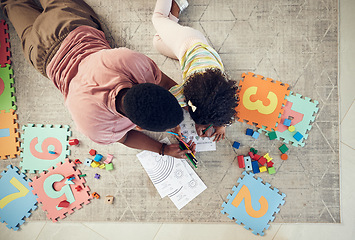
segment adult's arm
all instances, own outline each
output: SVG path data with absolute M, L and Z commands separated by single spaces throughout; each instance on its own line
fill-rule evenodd
M 159 84 L 158 85 L 163 87 L 168 90 L 172 87 L 176 85 L 177 85 L 177 83 L 161 71 L 161 80 Z
M 154 152 L 159 153 L 162 146 L 162 143 L 159 142 L 153 139 L 141 132 L 136 130 L 129 130 L 131 131 L 127 132 L 125 136 L 121 138 L 118 142 L 119 142 L 131 148 L 143 150 L 148 150 Z M 189 150 L 182 150 L 179 148 L 179 144 L 171 144 L 166 146 L 165 145 L 164 155 L 167 155 L 172 156 L 178 158 L 187 158 L 185 154 L 192 152 Z

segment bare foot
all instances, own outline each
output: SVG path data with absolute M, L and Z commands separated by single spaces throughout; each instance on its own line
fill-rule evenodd
M 172 4 L 171 11 L 170 11 L 172 15 L 176 17 L 177 18 L 179 18 L 179 15 L 180 9 L 176 2 L 173 0 L 172 0 Z

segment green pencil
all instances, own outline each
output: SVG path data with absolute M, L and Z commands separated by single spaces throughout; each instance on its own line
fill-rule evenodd
M 212 124 L 210 124 L 209 127 L 207 127 L 204 131 L 203 129 L 203 134 L 205 134 L 208 129 L 214 125 Z

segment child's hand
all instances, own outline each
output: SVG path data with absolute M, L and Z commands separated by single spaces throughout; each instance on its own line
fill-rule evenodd
M 180 139 L 184 139 L 181 132 L 181 128 L 180 125 L 178 125 L 171 131 L 178 134 Z
M 225 139 L 225 132 L 226 128 L 225 126 L 222 126 L 218 127 L 214 127 L 215 131 L 212 135 L 211 137 L 215 136 L 213 137 L 215 137 L 213 141 L 217 141 L 218 142 L 220 140 Z
M 177 158 L 187 158 L 186 154 L 188 153 L 192 153 L 192 151 L 190 150 L 181 150 L 179 146 L 179 144 L 170 144 L 172 145 L 167 145 L 165 148 L 165 155 L 168 155 Z
M 213 129 L 211 126 L 206 132 L 206 129 L 211 125 L 205 125 L 195 124 L 196 131 L 198 135 L 198 136 L 203 137 L 211 137 L 213 130 Z

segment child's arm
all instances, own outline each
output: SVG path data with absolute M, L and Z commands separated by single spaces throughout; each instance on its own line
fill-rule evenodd
M 169 77 L 162 72 L 161 73 L 161 80 L 159 84 L 158 85 L 163 87 L 168 90 L 172 87 L 176 85 L 177 85 L 177 83 Z

